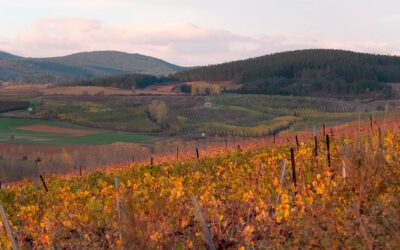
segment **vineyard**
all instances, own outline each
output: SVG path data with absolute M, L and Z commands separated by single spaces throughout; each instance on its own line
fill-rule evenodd
M 348 101 L 307 97 L 252 95 L 225 94 L 221 95 L 208 97 L 207 100 L 212 107 L 194 107 L 182 110 L 178 113 L 179 129 L 179 133 L 203 133 L 215 135 L 228 135 L 246 137 L 257 137 L 274 134 L 288 129 L 299 130 L 303 130 L 312 126 L 312 124 L 325 122 L 332 125 L 347 122 L 358 119 L 358 114 L 361 110 L 365 116 L 365 111 L 379 113 L 376 106 L 372 105 Z
M 65 122 L 87 127 L 138 133 L 149 133 L 153 135 L 164 136 L 176 135 L 181 136 L 197 136 L 203 133 L 212 136 L 225 136 L 258 137 L 272 134 L 286 130 L 300 130 L 309 129 L 313 124 L 324 122 L 329 125 L 334 125 L 359 119 L 359 115 L 384 113 L 387 109 L 394 112 L 400 106 L 400 102 L 395 101 L 351 100 L 343 100 L 331 98 L 265 95 L 254 94 L 250 95 L 229 93 L 224 93 L 212 96 L 158 95 L 139 94 L 135 95 L 122 95 L 112 92 L 87 93 L 71 87 L 76 92 L 52 92 L 55 88 L 44 89 L 42 94 L 33 98 L 21 91 L 21 98 L 13 98 L 13 93 L 10 93 L 11 102 L 29 102 L 29 108 L 33 108 L 31 112 L 13 112 L 3 116 L 12 117 L 38 118 Z M 154 109 L 150 112 L 150 104 L 154 101 L 163 104 L 166 110 L 162 112 L 162 122 L 154 118 Z M 0 99 L 4 97 L 0 91 Z
M 283 117 L 279 117 L 275 118 L 270 121 L 261 123 L 256 125 L 247 127 L 243 126 L 227 124 L 222 122 L 210 122 L 201 124 L 191 125 L 189 124 L 181 128 L 180 132 L 194 132 L 203 133 L 215 135 L 230 135 L 244 137 L 259 137 L 273 134 L 278 132 L 282 130 L 288 129 L 291 125 L 300 120 L 298 117 L 290 116 Z M 185 121 L 185 118 L 180 118 L 184 121 Z
M 374 122 L 369 123 L 345 125 L 333 128 L 319 129 L 314 137 L 313 132 L 280 135 L 275 141 L 265 141 L 208 149 L 206 158 L 201 150 L 165 156 L 103 171 L 81 172 L 60 176 L 44 173 L 33 180 L 28 180 L 10 185 L 0 190 L 0 202 L 4 207 L 8 218 L 3 224 L 9 222 L 13 232 L 0 231 L 1 249 L 11 248 L 11 234 L 20 249 L 128 249 L 137 248 L 198 249 L 211 248 L 225 249 L 302 248 L 345 249 L 394 249 L 400 245 L 400 159 L 400 133 L 397 120 Z

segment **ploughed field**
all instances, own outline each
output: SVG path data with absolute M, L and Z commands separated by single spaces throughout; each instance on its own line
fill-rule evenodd
M 400 160 L 400 132 L 398 118 L 363 123 L 355 122 L 341 126 L 318 130 L 316 141 L 312 131 L 280 134 L 275 143 L 255 140 L 227 150 L 222 146 L 192 152 L 192 156 L 183 158 L 180 154 L 164 157 L 165 161 L 159 161 L 156 155 L 153 162 L 127 164 L 122 167 L 112 167 L 103 171 L 84 171 L 62 176 L 40 173 L 42 178 L 38 177 L 10 185 L 0 190 L 0 202 L 5 208 L 17 245 L 22 249 L 103 249 L 130 248 L 205 249 L 212 245 L 220 249 L 283 249 L 294 248 L 351 249 L 395 249 L 400 243 Z M 0 231 L 0 243 L 2 248 L 10 247 L 10 239 L 1 226 Z
M 153 140 L 154 137 L 147 135 L 141 135 L 129 133 L 122 133 L 111 131 L 97 129 L 77 126 L 58 122 L 35 119 L 22 119 L 0 118 L 0 143 L 15 144 L 26 144 L 59 145 L 85 145 L 108 144 L 118 142 L 147 142 Z

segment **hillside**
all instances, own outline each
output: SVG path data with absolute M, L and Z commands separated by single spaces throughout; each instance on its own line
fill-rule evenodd
M 292 95 L 372 95 L 376 97 L 390 97 L 392 93 L 391 86 L 385 83 L 392 82 L 400 82 L 400 57 L 365 54 L 348 51 L 319 49 L 312 49 L 278 53 L 239 61 L 207 66 L 176 73 L 176 77 L 183 81 L 232 81 L 244 84 L 241 91 L 247 93 L 258 93 Z
M 151 57 L 138 54 L 132 54 L 114 51 L 97 51 L 95 52 L 89 52 L 79 53 L 62 57 L 44 58 L 26 58 L 20 57 L 4 52 L 0 52 L 0 81 L 9 81 L 21 83 L 62 83 L 89 78 L 119 75 L 126 74 L 134 74 L 167 75 L 178 71 L 185 68 L 177 66 L 156 58 Z
M 22 58 L 17 56 L 6 52 L 0 51 L 0 59 L 7 59 L 14 60 L 19 59 Z
M 36 173 L 36 180 L 27 180 L 0 189 L 0 202 L 4 207 L 13 230 L 16 245 L 21 249 L 129 249 L 133 246 L 139 249 L 375 249 L 395 249 L 399 244 L 399 201 L 400 177 L 398 120 L 376 124 L 379 128 L 371 129 L 368 124 L 353 126 L 349 125 L 330 129 L 329 138 L 319 132 L 318 139 L 314 141 L 311 131 L 299 134 L 300 144 L 296 147 L 293 141 L 294 135 L 280 136 L 275 146 L 271 141 L 237 146 L 231 142 L 227 148 L 215 147 L 200 150 L 197 159 L 194 151 L 168 157 L 159 156 L 142 164 L 132 163 L 123 167 L 91 172 L 84 168 L 70 169 L 75 172 L 62 177 L 42 172 Z M 4 227 L 0 227 L 0 248 L 9 250 L 11 244 Z

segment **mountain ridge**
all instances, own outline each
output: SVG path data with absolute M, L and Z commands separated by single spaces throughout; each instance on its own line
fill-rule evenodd
M 109 50 L 101 51 L 79 52 L 64 56 L 38 58 L 30 57 L 22 57 L 5 52 L 0 51 L 0 80 L 24 83 L 61 83 L 89 78 L 120 75 L 125 74 L 137 74 L 166 75 L 171 74 L 186 68 L 168 62 L 157 58 L 136 53 L 131 53 Z

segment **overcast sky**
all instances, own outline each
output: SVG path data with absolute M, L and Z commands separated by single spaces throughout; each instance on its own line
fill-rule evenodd
M 400 0 L 172 0 L 0 0 L 0 50 L 31 57 L 42 57 L 64 55 L 76 52 L 98 50 L 117 50 L 154 56 L 178 64 L 187 66 L 209 64 L 257 56 L 280 51 L 309 48 L 336 48 L 384 54 L 400 55 Z

